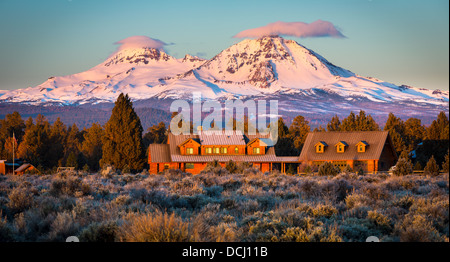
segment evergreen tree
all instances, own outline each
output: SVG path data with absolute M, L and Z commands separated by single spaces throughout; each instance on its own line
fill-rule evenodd
M 109 164 L 119 169 L 123 169 L 127 166 L 133 171 L 142 170 L 145 164 L 145 152 L 142 140 L 142 135 L 143 129 L 139 118 L 134 109 L 131 101 L 128 95 L 120 94 L 112 111 L 112 114 L 108 122 L 106 123 L 103 137 L 103 145 L 102 149 L 103 153 L 101 164 Z
M 153 125 L 153 126 L 148 128 L 147 132 L 144 136 L 143 141 L 145 147 L 148 147 L 149 145 L 154 143 L 159 144 L 163 144 L 167 142 L 167 131 L 166 126 L 164 122 L 161 122 L 157 125 Z
M 50 141 L 49 156 L 50 166 L 55 166 L 59 164 L 64 158 L 64 153 L 65 143 L 67 135 L 67 129 L 63 122 L 61 121 L 59 117 L 56 120 L 53 124 L 50 129 L 50 135 L 49 139 Z
M 435 160 L 434 156 L 431 156 L 431 157 L 427 163 L 424 169 L 424 174 L 427 175 L 435 176 L 439 175 L 439 167 Z
M 408 158 L 408 157 L 403 154 L 399 159 L 393 171 L 393 174 L 397 176 L 404 176 L 410 174 L 412 174 L 413 170 L 411 161 Z
M 289 129 L 286 125 L 282 117 L 279 117 L 278 120 L 278 134 L 279 138 L 284 138 L 288 136 L 289 134 Z
M 356 131 L 357 129 L 356 120 L 356 116 L 352 111 L 347 118 L 343 119 L 342 124 L 341 122 L 340 129 L 342 131 Z
M 298 151 L 294 146 L 294 144 L 292 138 L 289 134 L 289 128 L 285 125 L 284 120 L 280 117 L 278 120 L 278 138 L 277 142 L 275 146 L 275 151 L 277 156 L 296 156 L 298 155 Z
M 372 117 L 371 115 L 366 115 L 364 110 L 360 110 L 359 114 L 356 116 L 352 111 L 349 116 L 343 120 L 340 126 L 340 130 L 343 131 L 376 131 L 380 130 L 378 125 Z
M 425 128 L 422 124 L 420 119 L 416 118 L 409 118 L 404 123 L 404 136 L 405 144 L 409 152 L 415 149 L 420 142 L 424 139 L 426 132 Z
M 380 130 L 379 126 L 378 125 L 372 117 L 371 115 L 367 115 L 366 117 L 365 111 L 361 110 L 358 116 L 356 117 L 356 121 L 357 131 L 376 131 Z
M 405 138 L 405 127 L 403 121 L 399 118 L 396 117 L 393 113 L 389 113 L 389 115 L 386 124 L 385 123 L 384 131 L 388 131 L 394 145 L 394 147 L 397 153 L 401 152 L 405 149 L 406 149 L 405 143 L 403 139 L 404 136 Z
M 12 138 L 14 133 L 15 140 L 14 144 L 16 145 L 15 149 L 17 150 L 17 144 L 21 142 L 24 134 L 25 125 L 23 120 L 18 112 L 14 112 L 11 114 L 7 114 L 4 119 L 0 119 L 0 159 L 12 159 L 13 140 Z
M 313 131 L 314 132 L 326 132 L 325 128 L 323 128 L 320 124 L 318 128 L 317 126 Z
M 33 124 L 32 119 L 27 120 L 25 132 L 22 143 L 20 143 L 18 152 L 18 156 L 27 160 L 35 166 L 41 166 L 47 168 L 51 168 L 51 162 L 49 154 L 50 150 L 50 126 L 48 122 L 44 116 L 39 114 L 36 119 L 36 124 Z
M 93 123 L 91 127 L 87 129 L 83 136 L 84 140 L 81 147 L 81 151 L 85 158 L 88 166 L 90 170 L 98 171 L 99 167 L 99 162 L 102 157 L 102 147 L 103 127 L 96 123 Z
M 426 139 L 431 140 L 449 140 L 449 121 L 447 116 L 446 116 L 445 112 L 441 111 L 438 116 L 436 120 L 434 120 L 430 126 L 426 131 L 427 135 L 426 134 Z
M 444 162 L 442 164 L 442 169 L 444 173 L 449 173 L 449 151 L 448 151 L 444 158 Z
M 342 130 L 340 128 L 341 123 L 338 116 L 336 115 L 334 116 L 333 116 L 331 120 L 327 125 L 327 131 L 338 131 Z
M 295 148 L 300 152 L 303 146 L 306 139 L 307 135 L 310 131 L 309 121 L 306 120 L 303 116 L 299 115 L 294 118 L 292 123 L 290 127 L 289 128 L 289 136 L 292 140 Z

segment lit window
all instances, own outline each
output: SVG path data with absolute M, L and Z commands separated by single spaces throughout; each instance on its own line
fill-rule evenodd
M 194 154 L 193 148 L 186 148 L 186 154 L 190 155 Z
M 239 150 L 238 147 L 235 147 L 235 154 L 239 154 Z
M 221 148 L 221 154 L 227 154 L 227 148 Z
M 260 154 L 260 148 L 258 147 L 254 148 L 253 149 L 253 154 Z
M 186 169 L 194 169 L 194 163 L 186 163 Z
M 208 147 L 205 149 L 205 153 L 208 154 L 212 154 L 212 148 L 210 147 Z
M 214 148 L 214 153 L 216 154 L 220 154 L 220 148 Z

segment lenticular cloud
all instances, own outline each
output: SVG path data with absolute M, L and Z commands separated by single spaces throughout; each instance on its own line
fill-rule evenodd
M 256 28 L 245 30 L 232 37 L 237 38 L 257 38 L 265 36 L 276 35 L 292 36 L 304 38 L 309 37 L 329 37 L 342 38 L 346 37 L 331 23 L 326 21 L 320 20 L 311 23 L 297 22 L 282 22 L 280 21 L 268 24 L 268 25 Z
M 113 44 L 116 44 L 120 45 L 117 51 L 115 52 L 117 52 L 128 49 L 147 48 L 151 48 L 160 49 L 167 44 L 157 39 L 153 39 L 149 37 L 145 36 L 132 36 L 119 41 Z

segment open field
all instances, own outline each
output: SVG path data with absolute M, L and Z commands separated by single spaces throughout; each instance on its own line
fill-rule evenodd
M 0 176 L 0 241 L 64 241 L 69 236 L 78 236 L 81 241 L 279 241 L 364 241 L 369 236 L 377 236 L 383 241 L 449 241 L 449 177 L 447 173 L 434 177 L 416 174 L 400 177 L 384 174 L 369 174 L 361 176 L 351 173 L 334 176 L 287 176 L 276 172 L 263 174 L 249 167 L 238 174 L 230 174 L 225 169 L 218 168 L 198 175 L 191 175 L 172 169 L 154 176 L 145 171 L 137 174 L 122 174 L 113 170 L 104 170 L 98 173 L 70 172 L 46 175 Z

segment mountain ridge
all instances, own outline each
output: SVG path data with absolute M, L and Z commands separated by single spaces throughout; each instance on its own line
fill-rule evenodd
M 281 94 L 302 100 L 308 99 L 320 101 L 320 97 L 327 95 L 336 97 L 335 102 L 342 104 L 342 109 L 354 107 L 353 101 L 363 101 L 378 103 L 383 107 L 402 102 L 413 104 L 419 109 L 432 107 L 448 109 L 449 91 L 431 90 L 389 83 L 372 77 L 362 77 L 350 71 L 335 65 L 320 55 L 293 40 L 287 40 L 278 36 L 267 36 L 256 39 L 246 39 L 227 48 L 209 60 L 189 55 L 178 59 L 169 55 L 162 49 L 144 47 L 119 50 L 98 65 L 86 71 L 71 75 L 54 77 L 35 87 L 8 91 L 0 91 L 0 103 L 18 103 L 34 105 L 56 104 L 69 105 L 112 103 L 120 93 L 127 93 L 135 101 L 153 98 L 158 99 L 173 99 L 190 98 L 193 92 L 201 92 L 204 99 L 273 98 Z M 285 110 L 297 110 L 293 106 L 282 102 Z

